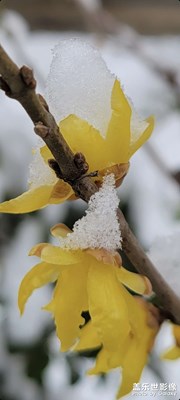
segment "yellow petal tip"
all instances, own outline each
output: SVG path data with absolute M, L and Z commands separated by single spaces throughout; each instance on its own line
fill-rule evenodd
M 28 255 L 30 256 L 34 256 L 41 257 L 41 253 L 44 248 L 48 246 L 48 244 L 46 243 L 40 243 L 38 244 L 34 246 L 33 246 Z
M 59 224 L 57 224 L 53 226 L 50 230 L 51 234 L 55 237 L 66 237 L 68 233 L 72 232 L 65 224 L 61 223 Z
M 20 314 L 21 317 L 23 315 L 25 306 L 23 302 L 23 297 L 22 299 L 20 294 L 18 297 L 18 306 Z
M 145 276 L 143 276 L 145 284 L 145 288 L 144 295 L 148 295 L 148 296 L 152 294 L 152 285 L 149 279 Z

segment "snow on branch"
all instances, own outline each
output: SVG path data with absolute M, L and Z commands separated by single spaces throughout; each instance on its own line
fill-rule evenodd
M 117 212 L 119 201 L 115 187 L 115 182 L 114 175 L 111 174 L 104 177 L 103 185 L 100 190 L 91 197 L 87 207 L 86 216 L 83 217 L 74 224 L 73 232 L 68 234 L 66 238 L 61 240 L 60 246 L 74 249 L 103 248 L 107 250 L 115 250 L 121 247 L 121 237 L 120 224 L 118 223 Z

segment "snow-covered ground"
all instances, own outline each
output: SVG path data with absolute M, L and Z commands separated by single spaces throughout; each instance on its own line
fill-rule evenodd
M 53 334 L 49 337 L 47 345 L 49 360 L 43 374 L 43 393 L 35 382 L 25 375 L 25 356 L 10 354 L 7 348 L 7 343 L 26 346 L 35 342 L 41 337 L 49 322 L 49 315 L 41 311 L 40 307 L 49 301 L 50 288 L 45 288 L 33 296 L 29 303 L 25 316 L 20 320 L 17 308 L 17 291 L 21 279 L 33 263 L 26 255 L 33 244 L 47 239 L 46 231 L 53 224 L 64 221 L 68 211 L 68 205 L 58 206 L 50 206 L 39 213 L 28 217 L 19 222 L 14 235 L 6 234 L 1 250 L 0 273 L 0 308 L 0 372 L 7 377 L 3 387 L 4 393 L 14 399 L 38 399 L 43 398 L 47 400 L 67 399 L 92 400 L 110 400 L 114 398 L 119 380 L 119 372 L 111 373 L 105 381 L 95 377 L 85 377 L 84 372 L 92 361 L 80 359 L 74 361 L 80 377 L 74 385 L 70 385 L 69 363 L 65 356 L 59 353 L 59 344 Z M 66 38 L 79 37 L 99 48 L 110 70 L 120 79 L 126 93 L 130 97 L 138 112 L 143 116 L 154 114 L 156 122 L 154 133 L 149 142 L 168 169 L 173 172 L 180 169 L 180 114 L 172 86 L 161 77 L 135 52 L 126 48 L 111 37 L 101 42 L 94 34 L 88 35 L 77 32 L 60 33 L 40 32 L 30 32 L 26 22 L 18 15 L 12 12 L 7 12 L 1 15 L 0 26 L 1 43 L 18 65 L 27 64 L 33 68 L 38 82 L 38 91 L 44 94 L 46 81 L 52 57 L 51 49 L 60 41 Z M 180 234 L 180 195 L 178 185 L 158 168 L 145 145 L 132 159 L 130 171 L 119 191 L 120 200 L 127 203 L 129 207 L 129 218 L 142 244 L 148 250 L 157 237 Z M 31 121 L 19 104 L 5 97 L 4 93 L 0 91 L 0 119 L 1 123 L 0 146 L 0 202 L 9 194 L 12 197 L 24 191 L 27 186 L 28 169 L 31 159 L 31 149 L 37 142 Z M 141 37 L 141 47 L 162 68 L 172 68 L 179 75 L 180 67 L 180 37 L 167 36 L 169 37 Z M 150 366 L 145 369 L 141 382 L 174 382 L 178 385 L 180 374 L 180 363 L 163 362 L 158 360 L 158 355 L 165 345 L 173 340 L 165 327 L 164 327 L 157 344 Z M 155 247 L 156 259 L 151 249 L 152 258 L 158 261 L 163 250 L 161 238 L 161 245 Z M 179 264 L 180 249 L 177 245 L 176 257 Z M 82 202 L 76 203 L 75 208 L 79 210 Z M 164 259 L 170 263 L 169 252 Z M 166 238 L 164 251 L 171 251 L 166 249 Z M 0 224 L 4 223 L 0 216 Z M 156 399 L 164 397 L 156 395 Z

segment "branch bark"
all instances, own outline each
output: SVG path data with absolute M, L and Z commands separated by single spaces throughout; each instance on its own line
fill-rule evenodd
M 35 127 L 35 131 L 43 140 L 51 151 L 57 163 L 62 176 L 65 181 L 69 182 L 77 195 L 87 202 L 90 199 L 91 195 L 95 193 L 98 189 L 94 182 L 87 176 L 83 176 L 83 171 L 78 168 L 76 161 L 76 155 L 74 155 L 61 134 L 54 118 L 48 109 L 47 105 L 42 97 L 36 94 L 35 89 L 36 83 L 31 70 L 25 66 L 19 69 L 17 65 L 13 62 L 0 45 L 0 65 L 1 87 L 9 97 L 17 100 L 23 107 L 31 119 Z M 138 272 L 145 275 L 150 279 L 154 291 L 158 297 L 164 310 L 168 313 L 173 321 L 180 324 L 180 299 L 173 291 L 168 284 L 159 273 L 147 256 L 129 227 L 121 211 L 118 209 L 118 217 L 123 239 L 123 250 Z

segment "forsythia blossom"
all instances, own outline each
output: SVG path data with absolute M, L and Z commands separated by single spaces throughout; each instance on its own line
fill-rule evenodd
M 97 50 L 79 40 L 69 40 L 56 47 L 48 79 L 47 95 L 50 108 L 57 121 L 61 132 L 73 153 L 83 153 L 89 166 L 89 172 L 99 171 L 94 179 L 101 188 L 90 200 L 85 216 L 76 222 L 72 231 L 62 224 L 55 225 L 50 231 L 60 242 L 56 246 L 46 243 L 37 244 L 30 250 L 30 255 L 39 257 L 41 261 L 28 272 L 21 283 L 19 290 L 18 301 L 20 312 L 23 313 L 26 302 L 34 290 L 50 282 L 56 282 L 51 302 L 43 308 L 51 313 L 55 321 L 57 335 L 60 340 L 62 350 L 82 351 L 92 349 L 98 350 L 95 366 L 88 372 L 92 374 L 105 373 L 114 368 L 120 367 L 122 379 L 117 398 L 121 397 L 132 391 L 133 383 L 138 382 L 160 326 L 159 311 L 140 296 L 152 294 L 151 284 L 147 277 L 129 271 L 123 267 L 121 257 L 117 250 L 121 248 L 121 232 L 117 217 L 118 199 L 115 187 L 119 186 L 128 169 L 131 156 L 137 151 L 150 136 L 154 125 L 152 116 L 145 120 L 140 120 L 122 89 L 119 80 L 110 73 Z M 29 179 L 29 190 L 18 197 L 0 204 L 0 212 L 21 213 L 33 211 L 50 204 L 60 203 L 70 199 L 74 199 L 75 195 L 70 185 L 62 179 L 58 179 L 48 165 L 48 160 L 54 158 L 47 146 L 41 146 L 34 150 Z M 176 339 L 176 347 L 165 356 L 179 355 L 179 327 L 174 326 L 174 335 Z M 83 312 L 89 312 L 90 319 L 87 324 L 83 317 Z
M 152 116 L 144 121 L 140 120 L 122 89 L 120 81 L 109 72 L 98 51 L 79 40 L 70 40 L 61 43 L 55 50 L 47 85 L 47 92 L 49 105 L 58 122 L 61 133 L 74 153 L 79 152 L 83 153 L 89 165 L 89 173 L 98 170 L 99 174 L 97 179 L 101 181 L 103 176 L 107 173 L 114 172 L 116 180 L 116 187 L 120 184 L 128 170 L 130 158 L 143 143 L 150 137 L 154 124 Z M 48 165 L 48 159 L 54 158 L 46 145 L 34 150 L 34 159 L 30 167 L 29 190 L 18 197 L 0 204 L 0 212 L 13 213 L 22 213 L 34 211 L 47 205 L 61 203 L 66 200 L 75 198 L 74 193 L 70 185 L 62 180 L 57 178 Z M 68 109 L 61 112 L 64 107 Z
M 147 305 L 144 300 L 129 293 L 127 288 L 140 295 L 151 293 L 151 284 L 146 277 L 129 271 L 123 268 L 121 258 L 116 248 L 121 246 L 120 237 L 120 230 L 117 220 L 116 212 L 119 201 L 115 189 L 115 178 L 111 175 L 104 178 L 104 182 L 99 192 L 92 197 L 85 217 L 77 222 L 72 233 L 65 225 L 57 224 L 51 231 L 54 236 L 59 239 L 59 246 L 43 243 L 34 246 L 30 253 L 41 258 L 41 262 L 33 267 L 24 278 L 20 286 L 18 302 L 21 314 L 29 297 L 34 290 L 50 282 L 56 282 L 52 300 L 44 309 L 51 312 L 55 321 L 57 333 L 61 343 L 61 350 L 66 351 L 70 349 L 77 351 L 99 348 L 95 367 L 89 373 L 93 374 L 106 372 L 113 368 L 122 367 L 122 383 L 117 397 L 121 397 L 132 390 L 133 383 L 138 381 L 159 328 L 159 324 L 152 305 Z M 91 320 L 86 324 L 81 314 L 88 310 Z M 100 208 L 103 216 L 100 216 Z M 109 232 L 109 242 L 107 239 Z

